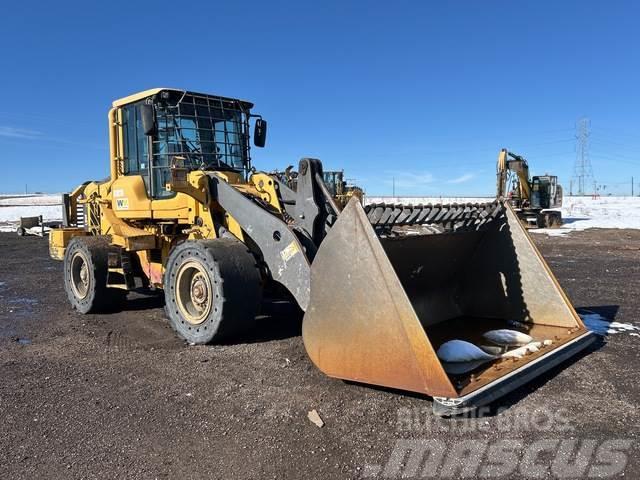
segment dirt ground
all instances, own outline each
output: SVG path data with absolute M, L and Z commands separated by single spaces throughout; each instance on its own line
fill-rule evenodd
M 544 439 L 594 440 L 631 439 L 633 443 L 623 475 L 629 479 L 640 478 L 640 462 L 637 457 L 640 389 L 640 337 L 624 333 L 609 336 L 585 353 L 502 399 L 485 417 L 472 419 L 438 419 L 430 415 L 431 399 L 343 382 L 325 377 L 308 361 L 300 335 L 301 316 L 284 304 L 268 304 L 254 334 L 238 343 L 218 346 L 188 346 L 175 337 L 164 317 L 161 297 L 131 294 L 124 311 L 100 315 L 81 316 L 70 309 L 63 288 L 61 264 L 48 258 L 46 240 L 0 233 L 0 478 L 358 478 L 371 476 L 386 465 L 399 441 L 410 439 L 438 440 L 451 449 L 468 439 L 491 443 L 501 439 L 523 447 Z M 640 324 L 640 230 L 591 230 L 562 237 L 534 236 L 536 242 L 576 307 L 598 312 L 610 320 Z M 320 429 L 306 418 L 310 409 L 316 409 L 326 424 Z M 529 478 L 533 474 L 520 470 L 507 478 Z M 542 468 L 542 478 L 552 478 L 555 471 Z M 475 476 L 463 468 L 454 477 Z

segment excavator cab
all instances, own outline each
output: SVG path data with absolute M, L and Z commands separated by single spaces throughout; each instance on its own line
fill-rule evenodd
M 543 176 L 534 176 L 532 179 L 532 199 L 531 203 L 533 208 L 547 209 L 560 208 L 562 205 L 562 188 L 558 182 L 558 177 L 553 175 L 545 175 Z

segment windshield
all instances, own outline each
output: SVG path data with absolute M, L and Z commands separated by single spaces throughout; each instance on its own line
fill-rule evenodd
M 325 171 L 323 174 L 323 179 L 325 184 L 333 196 L 342 194 L 342 172 L 330 171 Z
M 229 169 L 241 171 L 248 167 L 248 146 L 244 113 L 239 102 L 223 98 L 186 93 L 177 104 L 171 105 L 161 103 L 157 104 L 157 135 L 153 143 L 154 167 L 169 167 L 174 156 L 183 157 L 186 168 L 197 169 Z

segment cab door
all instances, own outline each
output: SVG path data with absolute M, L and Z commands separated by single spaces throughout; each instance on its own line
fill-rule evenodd
M 120 107 L 117 114 L 122 133 L 119 139 L 119 148 L 124 158 L 124 175 L 119 176 L 112 184 L 113 209 L 117 217 L 134 219 L 151 218 L 151 202 L 149 194 L 149 176 L 148 149 L 149 141 L 142 128 L 141 117 L 138 106 L 140 102 Z
M 171 117 L 167 115 L 158 115 L 156 119 L 156 136 L 153 141 L 152 148 L 153 153 L 150 166 L 151 180 L 151 207 L 154 219 L 163 220 L 187 220 L 194 214 L 190 211 L 193 204 L 191 197 L 183 193 L 170 191 L 166 187 L 171 177 L 171 166 L 173 158 L 177 156 L 184 156 L 184 148 L 177 130 L 181 124 L 181 135 L 187 137 L 187 141 L 196 142 L 194 120 L 189 120 L 193 125 L 185 125 L 185 119 Z

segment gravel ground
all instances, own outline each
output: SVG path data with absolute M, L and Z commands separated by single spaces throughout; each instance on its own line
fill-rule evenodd
M 521 478 L 586 477 L 579 464 L 563 469 L 556 454 L 568 445 L 586 445 L 591 439 L 599 449 L 607 441 L 629 439 L 633 446 L 621 448 L 629 462 L 617 476 L 640 478 L 638 453 L 640 337 L 624 333 L 609 336 L 591 350 L 502 399 L 481 419 L 438 419 L 430 415 L 430 399 L 333 380 L 322 375 L 307 359 L 300 335 L 301 316 L 285 304 L 268 304 L 254 334 L 233 345 L 189 347 L 175 337 L 164 317 L 160 297 L 131 294 L 124 311 L 83 317 L 70 309 L 63 289 L 61 264 L 48 258 L 46 240 L 0 233 L 0 478 L 362 478 L 377 474 L 393 477 L 400 471 L 411 478 L 413 458 L 395 455 L 414 440 L 438 443 L 446 448 L 443 468 L 414 473 L 469 478 L 501 472 L 475 449 L 503 442 L 514 447 L 515 456 L 504 464 L 503 478 Z M 533 237 L 574 304 L 619 322 L 637 323 L 640 312 L 640 230 L 590 230 L 563 237 Z M 526 455 L 528 445 L 545 440 L 550 448 L 533 465 Z M 307 420 L 307 413 L 315 408 L 326 424 L 322 429 Z

